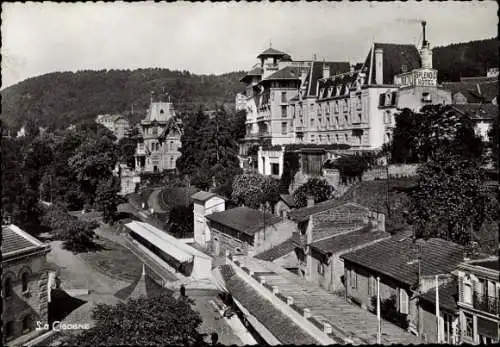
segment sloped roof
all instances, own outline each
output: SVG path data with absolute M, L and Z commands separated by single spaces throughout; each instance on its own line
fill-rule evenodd
M 468 103 L 475 103 L 484 102 L 488 103 L 492 101 L 498 94 L 498 79 L 494 79 L 496 80 L 491 80 L 475 82 L 468 81 L 454 82 L 443 82 L 442 84 L 444 89 L 448 90 L 454 95 L 460 93 L 465 97 Z
M 373 48 L 371 48 L 365 61 L 365 66 L 367 69 L 367 79 L 365 80 L 365 84 L 375 84 L 375 73 L 374 64 L 375 54 L 372 55 L 372 50 L 383 49 L 383 84 L 394 84 L 394 76 L 403 72 L 403 66 L 406 66 L 406 70 L 408 72 L 421 67 L 421 60 L 420 55 L 415 45 L 406 44 L 374 43 Z M 369 79 L 371 75 L 371 81 Z
M 306 97 L 315 97 L 316 93 L 317 83 L 319 79 L 323 78 L 323 68 L 326 64 L 330 69 L 330 75 L 338 75 L 350 71 L 350 62 L 323 62 L 313 61 L 310 72 L 306 78 L 307 88 Z
M 458 283 L 454 280 L 450 282 L 445 284 L 439 285 L 439 305 L 441 309 L 445 309 L 453 313 L 458 311 L 458 307 L 457 303 L 458 299 Z M 423 300 L 432 304 L 435 305 L 436 301 L 436 291 L 434 287 L 428 291 L 424 293 L 419 297 Z
M 265 50 L 256 57 L 258 58 L 268 56 L 283 56 L 287 54 L 271 47 Z
M 281 69 L 276 72 L 265 78 L 265 80 L 299 80 L 301 77 L 301 70 L 299 67 L 293 66 L 288 66 Z
M 167 294 L 172 294 L 171 290 L 165 288 L 158 284 L 149 276 L 148 271 L 146 271 L 146 267 L 143 264 L 143 270 L 141 276 L 135 280 L 132 284 L 116 292 L 115 296 L 121 300 L 124 301 L 132 299 L 137 299 L 141 297 L 152 298 L 160 295 Z
M 487 260 L 477 261 L 473 263 L 469 264 L 472 265 L 487 268 L 491 270 L 494 270 L 499 271 L 499 264 L 498 257 L 497 259 L 491 260 Z
M 391 235 L 385 231 L 375 230 L 371 227 L 367 226 L 356 231 L 343 234 L 319 241 L 312 242 L 311 247 L 324 254 L 335 253 L 361 246 L 374 241 L 386 239 L 391 237 Z
M 205 217 L 209 220 L 218 223 L 245 234 L 252 236 L 265 226 L 270 226 L 282 221 L 282 219 L 271 214 L 264 212 L 243 206 L 220 212 L 215 212 Z
M 460 113 L 467 116 L 473 120 L 492 120 L 498 117 L 498 105 L 490 104 L 456 104 L 451 106 Z
M 419 240 L 414 244 L 411 231 L 406 231 L 391 238 L 341 256 L 345 260 L 360 265 L 374 272 L 385 275 L 408 285 L 413 285 L 417 282 L 418 270 L 418 256 L 416 244 L 420 244 L 422 250 L 421 254 L 420 269 L 422 275 L 426 276 L 451 273 L 463 259 L 464 251 L 464 247 L 458 244 L 438 238 L 432 238 L 427 241 Z
M 334 97 L 337 87 L 340 87 L 339 95 L 344 95 L 349 88 L 349 86 L 353 86 L 357 79 L 359 74 L 357 71 L 352 73 L 346 73 L 338 75 L 332 76 L 326 79 L 320 79 L 319 82 L 318 98 L 323 99 L 328 98 L 329 90 L 332 87 L 332 93 L 330 97 Z
M 256 290 L 236 274 L 227 281 L 226 285 L 233 298 L 235 299 L 243 306 L 283 344 L 296 345 L 308 345 L 317 344 L 317 342 L 312 336 L 307 333 L 291 319 L 274 306 L 266 298 L 259 294 Z
M 282 257 L 294 251 L 296 247 L 300 245 L 299 237 L 299 233 L 294 233 L 291 238 L 285 241 L 284 242 L 273 247 L 254 256 L 255 258 L 267 261 L 273 261 Z
M 263 73 L 263 69 L 259 67 L 256 67 L 251 70 L 244 76 L 240 79 L 241 82 L 245 82 L 248 78 L 248 77 L 255 76 L 261 76 Z
M 43 243 L 34 237 L 30 235 L 15 225 L 12 224 L 8 225 L 2 225 L 2 242 L 1 247 L 2 255 L 2 259 L 27 251 L 39 249 L 49 249 L 49 246 Z
M 192 195 L 191 194 L 191 199 L 195 201 L 201 202 L 205 202 L 214 197 L 217 197 L 222 198 L 217 195 L 217 194 L 210 192 L 204 191 L 200 191 L 196 193 Z
M 355 203 L 342 201 L 332 199 L 324 202 L 315 204 L 314 206 L 297 209 L 289 212 L 288 217 L 293 220 L 297 222 L 306 221 L 312 215 L 319 213 L 345 205 L 345 207 L 353 210 L 354 211 L 359 211 L 359 209 L 367 210 L 368 209 L 364 207 Z

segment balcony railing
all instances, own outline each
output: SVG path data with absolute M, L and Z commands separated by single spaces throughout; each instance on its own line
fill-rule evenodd
M 499 302 L 498 298 L 484 295 L 482 295 L 479 293 L 474 293 L 473 300 L 473 307 L 476 309 L 493 314 L 499 314 L 500 312 Z

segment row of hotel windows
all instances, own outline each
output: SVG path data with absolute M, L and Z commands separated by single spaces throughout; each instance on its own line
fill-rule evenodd
M 317 143 L 332 144 L 350 144 L 361 145 L 363 142 L 363 132 L 361 131 L 358 135 L 354 135 L 350 138 L 348 134 L 344 134 L 343 136 L 338 134 L 334 136 L 335 135 L 328 134 L 324 135 L 320 134 L 316 137 L 316 134 L 310 134 L 309 138 L 311 143 L 315 143 L 317 138 Z
M 315 111 L 316 106 L 318 114 L 322 114 L 339 113 L 341 107 L 343 112 L 349 112 L 350 108 L 349 107 L 350 103 L 349 102 L 350 99 L 344 99 L 341 101 L 337 100 L 333 103 L 328 102 L 316 105 L 316 104 L 309 104 L 309 110 L 311 114 Z M 290 106 L 292 117 L 298 116 L 302 116 L 306 109 L 305 105 L 301 106 L 295 105 Z M 356 103 L 356 109 L 361 111 L 362 107 L 361 96 L 357 96 Z M 288 116 L 286 110 L 287 106 L 282 106 L 282 116 L 284 117 Z
M 343 117 L 344 118 L 340 118 L 337 116 L 333 118 L 333 122 L 331 125 L 331 122 L 330 117 L 322 118 L 318 118 L 318 126 L 322 126 L 323 118 L 325 121 L 325 126 L 329 126 L 332 125 L 336 127 L 343 125 L 348 125 L 349 123 L 349 118 L 347 115 Z M 361 113 L 357 114 L 357 118 L 353 119 L 353 123 L 362 123 L 363 121 L 363 117 Z M 311 117 L 310 121 L 310 125 L 311 127 L 315 125 L 315 119 Z M 302 118 L 298 119 L 299 126 L 303 126 L 304 122 Z M 342 119 L 343 121 L 341 124 L 340 120 Z

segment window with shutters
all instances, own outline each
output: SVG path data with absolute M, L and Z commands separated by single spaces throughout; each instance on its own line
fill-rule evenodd
M 357 289 L 358 287 L 358 281 L 357 274 L 355 270 L 351 270 L 351 277 L 350 275 L 351 282 L 350 280 L 351 288 L 353 289 Z
M 469 314 L 465 313 L 464 313 L 465 319 L 465 336 L 470 338 L 474 338 L 473 318 L 473 316 Z
M 409 312 L 409 307 L 408 296 L 407 292 L 403 289 L 400 289 L 400 313 L 404 314 L 408 314 Z

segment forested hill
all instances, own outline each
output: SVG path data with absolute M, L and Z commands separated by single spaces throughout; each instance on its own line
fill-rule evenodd
M 439 71 L 438 76 L 440 81 L 459 81 L 461 77 L 486 76 L 486 72 L 488 68 L 499 66 L 499 45 L 497 40 L 493 38 L 492 39 L 480 40 L 463 43 L 453 44 L 442 47 L 435 47 L 433 50 L 433 67 Z
M 151 90 L 159 95 L 168 92 L 178 111 L 197 109 L 203 104 L 208 110 L 219 104 L 229 104 L 233 107 L 236 93 L 243 91 L 243 85 L 239 81 L 245 72 L 233 72 L 220 75 L 197 75 L 186 72 L 155 68 L 131 70 L 113 70 L 66 72 L 56 72 L 28 79 L 2 91 L 2 119 L 10 127 L 18 128 L 30 119 L 37 119 L 40 125 L 60 128 L 86 121 L 92 120 L 100 113 L 125 113 L 134 124 L 144 116 L 150 102 Z

